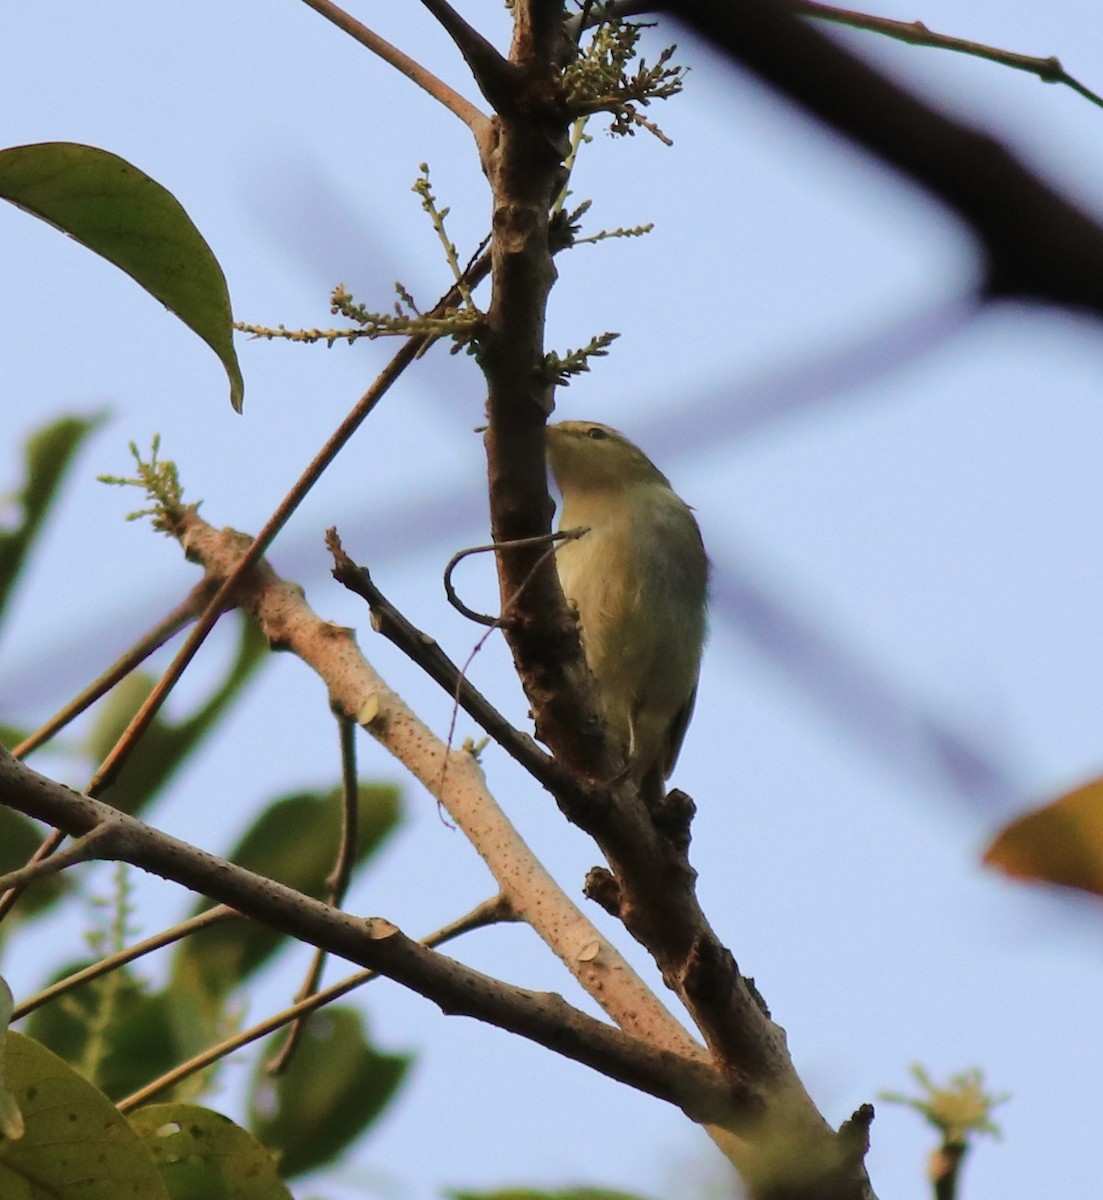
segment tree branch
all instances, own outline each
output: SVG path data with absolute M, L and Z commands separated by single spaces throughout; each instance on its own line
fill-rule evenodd
M 554 567 L 537 543 L 499 553 L 499 585 L 507 639 L 536 719 L 538 736 L 580 783 L 557 798 L 565 814 L 596 839 L 613 870 L 602 898 L 653 955 L 666 981 L 687 1004 L 733 1091 L 748 1141 L 733 1157 L 758 1200 L 773 1197 L 868 1196 L 865 1171 L 822 1120 L 792 1068 L 780 1029 L 770 1021 L 758 996 L 714 934 L 695 900 L 692 871 L 684 855 L 687 829 L 683 811 L 675 837 L 660 831 L 631 782 L 613 782 L 621 765 L 599 716 L 574 617 L 567 611 Z M 479 340 L 479 359 L 488 383 L 487 457 L 492 529 L 496 544 L 548 535 L 551 512 L 546 479 L 543 426 L 552 407 L 552 382 L 545 364 L 543 334 L 546 299 L 555 276 L 549 237 L 549 212 L 563 185 L 563 160 L 570 151 L 566 115 L 558 98 L 565 35 L 563 5 L 552 0 L 514 0 L 513 62 L 525 68 L 526 89 L 520 109 L 499 114 L 499 137 L 483 165 L 493 192 L 492 300 Z
M 234 1053 L 239 1049 L 290 1024 L 293 1030 L 304 1027 L 306 1018 L 316 1010 L 381 977 L 377 971 L 364 970 L 312 994 L 277 1013 L 208 1048 L 148 1083 L 116 1104 L 120 1112 L 126 1113 L 146 1103 L 155 1096 Z M 421 939 L 421 944 L 429 948 L 434 948 L 463 933 L 502 921 L 515 919 L 500 895 L 492 900 L 484 902 L 465 916 Z M 223 905 L 207 912 L 227 911 Z
M 939 197 L 970 225 L 986 252 L 985 288 L 987 296 L 1025 298 L 1083 309 L 1103 317 L 1103 227 L 1031 173 L 994 138 L 935 111 L 805 23 L 778 0 L 743 0 L 719 5 L 710 0 L 666 0 L 662 7 L 825 123 L 843 133 Z
M 306 4 L 419 86 L 448 109 L 470 128 L 478 143 L 488 134 L 489 118 L 470 102 L 417 62 L 346 12 L 330 0 L 302 0 Z
M 436 1003 L 446 1014 L 470 1016 L 524 1037 L 628 1085 L 674 1103 L 696 1121 L 731 1119 L 728 1090 L 707 1065 L 662 1050 L 578 1011 L 556 995 L 519 988 L 473 970 L 415 942 L 383 918 L 359 919 L 158 831 L 100 801 L 79 794 L 38 774 L 0 747 L 0 794 L 8 806 L 78 837 L 111 823 L 115 857 L 233 908 L 237 912 L 364 967 L 374 969 Z
M 908 44 L 962 53 L 1035 75 L 1043 82 L 1067 86 L 1097 106 L 1103 107 L 1103 99 L 1067 73 L 1056 56 L 1041 57 L 1024 55 L 976 42 L 934 32 L 920 21 L 904 22 L 861 13 L 810 0 L 789 0 L 791 7 L 800 15 L 885 35 Z
M 547 489 L 543 427 L 553 407 L 552 383 L 543 370 L 545 302 L 556 275 L 549 237 L 549 213 L 565 182 L 564 161 L 570 150 L 567 117 L 559 101 L 557 62 L 566 41 L 562 3 L 515 0 L 511 61 L 525 70 L 525 92 L 519 109 L 500 114 L 498 140 L 483 164 L 493 196 L 492 297 L 480 343 L 480 363 L 488 384 L 486 445 L 492 534 L 496 543 L 548 536 L 553 508 Z M 544 545 L 532 544 L 502 551 L 497 558 L 502 611 L 509 610 L 505 634 L 535 719 L 536 733 L 570 772 L 592 780 L 610 779 L 620 767 L 617 755 L 607 742 L 574 617 L 568 612 L 553 561 L 544 557 Z
M 521 72 L 472 26 L 445 0 L 422 0 L 423 4 L 449 35 L 465 59 L 482 94 L 496 111 L 501 112 L 517 104 L 522 83 Z

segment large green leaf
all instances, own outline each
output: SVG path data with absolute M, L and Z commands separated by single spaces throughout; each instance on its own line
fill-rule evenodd
M 25 1133 L 19 1140 L 0 1139 L 0 1197 L 41 1200 L 170 1200 L 151 1156 L 135 1132 L 105 1096 L 59 1058 L 29 1037 L 9 1032 L 6 1045 L 7 1080 L 25 1119 Z
M 211 249 L 173 194 L 132 165 L 110 152 L 84 145 L 60 142 L 20 146 L 0 151 L 0 196 L 55 226 L 123 270 L 199 335 L 216 352 L 229 376 L 232 405 L 240 412 L 245 388 L 233 344 L 232 313 L 225 277 Z
M 326 878 L 334 866 L 340 837 L 342 799 L 339 788 L 325 794 L 303 793 L 277 800 L 262 813 L 229 856 L 236 864 L 313 896 L 323 896 Z M 285 936 L 252 921 L 218 924 L 196 933 L 180 944 L 175 963 L 175 981 L 195 985 L 212 997 L 221 997 L 238 985 L 286 941 Z M 380 785 L 361 785 L 359 792 L 359 839 L 355 861 L 361 862 L 374 852 L 398 823 L 400 812 L 398 788 Z M 210 906 L 202 903 L 196 911 Z
M 330 1006 L 313 1015 L 285 1073 L 275 1077 L 265 1073 L 262 1062 L 255 1077 L 250 1106 L 250 1122 L 261 1142 L 279 1152 L 280 1172 L 286 1179 L 330 1162 L 378 1116 L 400 1084 L 411 1062 L 407 1056 L 383 1054 L 370 1045 L 363 1032 L 360 1015 L 352 1009 Z
M 292 1200 L 291 1194 L 279 1178 L 274 1156 L 249 1133 L 219 1113 L 202 1107 L 180 1104 L 157 1104 L 138 1109 L 130 1115 L 130 1123 L 149 1149 L 159 1169 L 172 1200 Z
M 15 505 L 14 520 L 5 528 L 0 528 L 0 614 L 10 598 L 14 584 L 41 528 L 67 470 L 84 439 L 104 421 L 104 413 L 89 417 L 65 417 L 41 429 L 29 437 L 24 449 L 25 477 L 22 486 L 12 497 Z

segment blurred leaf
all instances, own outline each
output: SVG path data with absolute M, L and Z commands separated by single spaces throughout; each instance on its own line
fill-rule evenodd
M 67 471 L 83 441 L 105 421 L 105 413 L 86 418 L 66 417 L 46 426 L 29 437 L 24 448 L 25 476 L 21 489 L 12 495 L 15 507 L 11 517 L 0 530 L 0 615 L 11 596 L 13 586 L 41 528 Z
M 25 1135 L 19 1141 L 0 1140 L 0 1196 L 33 1200 L 121 1200 L 170 1200 L 155 1165 L 141 1141 L 107 1098 L 60 1059 L 29 1037 L 9 1032 L 6 1051 L 9 1085 L 17 1098 L 26 1123 Z
M 489 1193 L 464 1191 L 448 1193 L 450 1200 L 647 1200 L 639 1195 L 598 1188 L 584 1188 L 552 1192 L 524 1189 L 513 1189 L 497 1190 Z
M 89 1053 L 89 1039 L 95 1039 L 94 1083 L 111 1099 L 119 1100 L 203 1049 L 212 1032 L 194 996 L 182 991 L 150 992 L 124 967 L 107 976 L 81 985 L 31 1013 L 26 1031 L 77 1070 L 83 1072 Z M 88 965 L 81 961 L 61 969 L 54 978 L 60 979 Z M 201 1081 L 191 1079 L 183 1084 L 186 1096 L 195 1094 Z M 107 1003 L 109 1018 L 103 1028 L 102 1008 Z
M 210 248 L 174 195 L 125 160 L 105 150 L 79 144 L 59 142 L 20 146 L 0 151 L 0 197 L 52 224 L 127 273 L 205 341 L 221 360 L 230 382 L 231 403 L 241 410 L 244 386 L 233 343 L 231 305 L 225 277 Z
M 312 896 L 324 895 L 326 876 L 332 871 L 339 844 L 342 802 L 339 788 L 326 794 L 301 793 L 279 800 L 263 812 L 230 855 L 232 862 Z M 257 923 L 234 922 L 216 925 L 199 932 L 180 945 L 176 958 L 176 981 L 194 980 L 209 994 L 219 998 L 244 980 L 287 940 L 283 935 Z M 362 785 L 359 790 L 360 836 L 356 859 L 359 864 L 373 854 L 396 826 L 400 815 L 399 790 L 393 786 Z M 205 901 L 195 911 L 211 906 Z
M 411 1062 L 407 1056 L 383 1054 L 367 1044 L 359 1014 L 352 1009 L 330 1006 L 313 1015 L 285 1073 L 276 1077 L 266 1074 L 262 1064 L 255 1075 L 250 1103 L 250 1125 L 264 1144 L 279 1152 L 280 1171 L 289 1178 L 330 1162 L 376 1118 L 395 1093 Z
M 196 713 L 184 720 L 174 723 L 159 715 L 131 754 L 119 778 L 104 794 L 103 798 L 116 808 L 131 814 L 140 811 L 179 768 L 240 693 L 260 664 L 267 659 L 267 642 L 256 623 L 239 613 L 239 644 L 237 654 L 223 681 Z M 106 756 L 152 689 L 152 678 L 136 671 L 120 683 L 105 700 L 86 747 L 90 757 L 99 762 Z
M 1103 895 L 1103 779 L 1097 779 L 1067 794 L 1047 806 L 1023 816 L 1006 827 L 987 849 L 983 861 L 1015 878 L 1054 883 Z
M 274 1156 L 249 1133 L 222 1115 L 206 1108 L 181 1104 L 159 1104 L 141 1108 L 129 1115 L 130 1123 L 148 1148 L 167 1188 L 171 1200 L 292 1200 L 291 1194 L 279 1177 Z
M 992 1111 L 1010 1099 L 1010 1093 L 996 1094 L 985 1091 L 983 1073 L 975 1068 L 952 1075 L 947 1084 L 937 1084 L 929 1073 L 919 1063 L 911 1067 L 912 1076 L 922 1089 L 922 1095 L 910 1096 L 902 1093 L 882 1092 L 879 1097 L 889 1103 L 904 1105 L 920 1113 L 940 1133 L 943 1144 L 967 1145 L 975 1141 L 975 1135 L 986 1134 L 1000 1138 L 1000 1130 L 992 1119 Z

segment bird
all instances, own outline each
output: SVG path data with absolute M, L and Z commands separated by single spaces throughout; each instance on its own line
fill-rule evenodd
M 608 731 L 624 749 L 625 765 L 620 777 L 630 776 L 649 805 L 662 799 L 694 708 L 702 653 L 707 634 L 708 559 L 693 510 L 675 493 L 666 476 L 626 436 L 602 423 L 572 420 L 550 424 L 546 431 L 547 462 L 562 499 L 559 528 L 563 531 L 586 527 L 585 535 L 561 543 L 555 553 L 556 568 L 567 603 L 577 611 L 582 644 Z

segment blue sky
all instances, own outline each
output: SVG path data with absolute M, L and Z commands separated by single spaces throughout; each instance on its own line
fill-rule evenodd
M 675 146 L 595 135 L 574 179 L 575 196 L 594 198 L 590 229 L 656 222 L 649 238 L 580 248 L 560 261 L 547 338 L 560 351 L 608 328 L 623 333 L 612 354 L 558 397 L 560 415 L 605 420 L 641 443 L 697 511 L 719 578 L 698 708 L 674 780 L 698 800 L 693 852 L 706 909 L 787 1030 L 798 1068 L 833 1123 L 884 1088 L 903 1088 L 913 1060 L 940 1076 L 975 1065 L 1014 1099 L 999 1113 L 1006 1140 L 982 1144 L 967 1168 L 967 1196 L 1086 1195 L 1098 1174 L 1093 1132 L 1103 1060 L 1098 1033 L 1101 931 L 1099 906 L 1010 885 L 977 866 L 986 839 L 1014 812 L 1103 770 L 1103 644 L 1099 616 L 1103 330 L 1083 317 L 1007 304 L 971 317 L 962 304 L 978 268 L 967 233 L 936 204 L 684 38 L 679 58 L 691 67 L 684 96 L 653 111 Z M 84 141 L 127 157 L 180 198 L 222 261 L 239 319 L 292 326 L 329 325 L 328 290 L 341 280 L 364 302 L 389 308 L 396 277 L 427 303 L 444 290 L 446 266 L 410 186 L 425 160 L 462 253 L 484 235 L 488 197 L 467 130 L 412 86 L 293 0 L 93 5 L 61 1 L 7 12 L 1 143 Z M 195 581 L 174 545 L 121 518 L 133 504 L 94 476 L 128 469 L 127 442 L 159 434 L 209 521 L 254 531 L 390 353 L 391 345 L 318 348 L 242 341 L 246 414 L 232 414 L 217 359 L 132 282 L 46 226 L 7 206 L 1 211 L 4 440 L 0 479 L 16 478 L 19 437 L 61 412 L 109 408 L 114 416 L 84 455 L 0 644 L 0 717 L 47 715 Z M 445 1186 L 594 1183 L 681 1198 L 720 1174 L 709 1145 L 677 1112 L 381 983 L 363 1000 L 378 1041 L 421 1056 L 407 1092 L 324 1193 L 430 1200 Z M 394 390 L 300 511 L 270 557 L 327 618 L 355 626 L 378 669 L 443 733 L 449 704 L 368 629 L 364 611 L 330 581 L 321 534 L 330 523 L 400 605 L 462 661 L 480 635 L 445 605 L 439 574 L 453 550 L 486 537 L 479 378 L 471 360 L 437 349 Z M 335 740 L 320 683 L 282 655 L 214 744 L 169 790 L 154 821 L 215 851 L 229 846 L 265 797 L 335 777 Z M 1069 91 L 978 60 L 851 35 L 846 40 L 935 102 L 992 131 L 1095 215 L 1103 215 L 1103 112 Z M 480 863 L 416 787 L 408 788 L 409 823 L 349 902 L 418 934 L 444 923 L 494 890 Z M 900 1 L 876 11 L 1029 54 L 1056 54 L 1086 85 L 1103 90 L 1097 9 L 1077 0 L 1038 5 Z M 486 770 L 501 801 L 573 895 L 595 855 L 546 798 L 491 752 Z M 918 1199 L 929 1138 L 913 1115 L 880 1104 L 869 1166 L 880 1195 Z M 573 984 L 530 934 L 515 928 L 476 934 L 456 951 L 475 966 L 574 997 Z M 361 3 L 352 11 L 474 99 L 458 56 L 419 6 Z M 501 645 L 490 645 L 474 664 L 474 680 L 521 723 L 526 710 Z M 149 881 L 140 889 L 150 930 L 185 907 L 171 889 Z M 257 1012 L 295 990 L 301 963 L 267 977 Z M 500 6 L 470 2 L 462 10 L 505 44 Z M 398 768 L 364 738 L 363 774 L 398 779 Z M 492 605 L 493 582 L 477 564 L 464 577 L 472 603 Z M 9 972 L 18 986 L 42 975 L 15 946 Z M 230 1066 L 219 1103 L 232 1111 L 242 1070 Z M 197 677 L 226 655 L 217 638 Z

